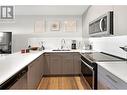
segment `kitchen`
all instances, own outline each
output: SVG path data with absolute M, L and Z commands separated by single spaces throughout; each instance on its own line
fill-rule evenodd
M 14 6 L 1 6 L 1 12 L 0 27 L 1 35 L 0 35 L 1 41 L 0 78 L 0 89 L 28 89 L 33 90 L 37 89 L 44 90 L 50 90 L 54 89 L 61 90 L 71 90 L 75 89 L 84 90 L 94 90 L 123 89 L 127 89 L 126 62 L 127 58 L 126 49 L 127 42 L 126 44 L 127 37 L 126 39 L 126 22 L 127 12 L 126 14 L 127 6 L 125 5 L 66 5 L 56 6 L 30 5 L 18 5 Z M 12 9 L 14 13 L 11 19 L 6 14 L 6 17 L 2 11 L 7 8 Z M 2 42 L 9 37 L 7 45 L 8 46 L 3 46 Z M 5 32 L 10 37 L 2 36 Z M 4 52 L 8 50 L 10 52 Z M 122 47 L 123 49 L 119 48 Z

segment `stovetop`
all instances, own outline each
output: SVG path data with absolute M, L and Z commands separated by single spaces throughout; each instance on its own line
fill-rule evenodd
M 125 61 L 125 59 L 121 58 L 111 55 L 101 52 L 87 52 L 89 53 L 84 53 L 82 54 L 83 56 L 88 58 L 90 60 L 94 62 L 101 62 L 114 61 Z

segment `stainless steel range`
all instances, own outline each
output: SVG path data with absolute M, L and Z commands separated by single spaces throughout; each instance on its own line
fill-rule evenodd
M 113 62 L 118 61 L 125 61 L 125 59 L 117 57 L 117 56 L 110 55 L 106 53 L 100 52 L 90 52 L 88 53 L 82 53 L 81 56 L 81 68 L 82 76 L 84 80 L 87 84 L 88 88 L 93 89 L 97 89 L 97 72 L 98 74 L 97 69 L 97 62 L 106 62 L 110 61 L 108 62 L 115 61 Z

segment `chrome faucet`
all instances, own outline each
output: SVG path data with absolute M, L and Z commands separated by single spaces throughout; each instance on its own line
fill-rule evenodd
M 63 38 L 61 41 L 61 49 L 64 49 L 65 44 L 65 40 Z

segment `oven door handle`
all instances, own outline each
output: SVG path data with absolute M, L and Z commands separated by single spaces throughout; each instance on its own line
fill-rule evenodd
M 89 65 L 80 58 L 81 61 L 88 67 L 92 70 L 95 69 Z

